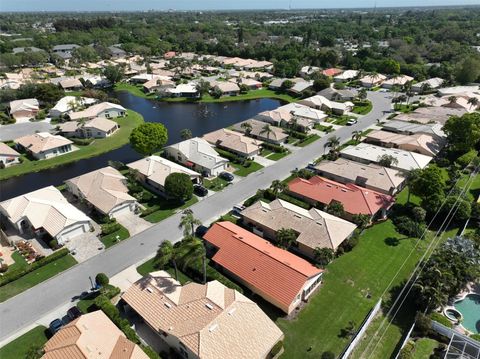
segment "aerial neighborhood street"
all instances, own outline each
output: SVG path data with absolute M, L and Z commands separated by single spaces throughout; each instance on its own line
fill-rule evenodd
M 47 0 L 41 14 L 36 5 L 7 4 L 0 31 L 0 359 L 28 358 L 247 359 L 480 358 L 480 41 L 480 8 L 475 6 L 362 9 L 325 9 L 304 0 L 306 11 L 291 3 L 289 10 L 258 10 L 267 4 L 245 0 L 245 10 L 200 11 L 181 1 L 188 11 L 164 10 L 161 3 L 145 13 L 143 0 L 129 5 L 87 0 L 76 8 Z

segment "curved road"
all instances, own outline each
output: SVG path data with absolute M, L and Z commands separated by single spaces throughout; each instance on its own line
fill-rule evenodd
M 93 277 L 100 272 L 104 272 L 110 277 L 154 254 L 162 241 L 167 240 L 175 242 L 182 238 L 182 232 L 178 227 L 181 214 L 177 213 L 163 221 L 78 265 L 0 304 L 0 342 L 33 323 L 58 307 L 74 301 L 77 296 L 90 288 L 89 276 Z M 305 167 L 309 163 L 324 154 L 326 141 L 333 135 L 340 137 L 342 143 L 351 139 L 352 133 L 356 130 L 364 130 L 385 116 L 385 111 L 389 111 L 391 107 L 391 101 L 387 93 L 369 92 L 367 98 L 373 102 L 373 108 L 370 113 L 360 118 L 356 125 L 342 128 L 293 153 L 272 165 L 250 175 L 232 186 L 205 199 L 190 207 L 194 212 L 195 216 L 205 223 L 215 219 L 227 212 L 236 204 L 240 203 L 255 193 L 257 189 L 269 187 L 273 180 L 285 178 L 289 176 L 292 169 Z

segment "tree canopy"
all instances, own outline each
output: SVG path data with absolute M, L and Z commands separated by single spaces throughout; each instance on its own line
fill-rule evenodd
M 187 174 L 183 173 L 170 173 L 166 178 L 164 186 L 166 192 L 168 196 L 178 201 L 184 201 L 188 200 L 192 197 L 193 193 L 193 186 L 192 182 L 190 178 Z
M 144 123 L 139 126 L 133 130 L 130 136 L 130 143 L 134 149 L 134 150 L 143 155 L 151 155 L 155 152 L 160 150 L 167 143 L 168 137 L 168 133 L 166 129 L 163 124 L 157 123 Z

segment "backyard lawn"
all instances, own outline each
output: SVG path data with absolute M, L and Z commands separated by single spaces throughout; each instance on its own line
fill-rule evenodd
M 127 91 L 136 96 L 139 97 L 150 99 L 155 99 L 157 95 L 155 93 L 151 93 L 147 94 L 143 91 L 143 86 L 141 85 L 137 85 L 131 84 L 124 82 L 120 82 L 115 84 L 114 89 L 116 91 Z
M 120 229 L 114 232 L 104 236 L 100 238 L 101 242 L 105 245 L 106 249 L 121 241 L 126 239 L 130 237 L 130 234 L 128 230 L 124 227 L 120 225 Z
M 69 253 L 67 255 L 45 265 L 27 274 L 12 282 L 0 287 L 0 302 L 3 302 L 12 297 L 44 281 L 69 268 L 78 263 Z
M 406 259 L 409 253 L 415 245 L 415 239 L 406 238 L 396 232 L 390 220 L 367 229 L 363 234 L 358 245 L 350 252 L 343 255 L 328 266 L 324 278 L 324 283 L 295 320 L 278 319 L 277 323 L 285 334 L 285 353 L 281 358 L 318 358 L 323 351 L 331 351 L 338 355 L 348 342 L 348 338 L 342 337 L 341 332 L 352 319 L 355 323 L 357 329 L 367 314 L 375 304 L 397 271 L 400 270 L 399 274 L 393 282 L 393 286 L 398 285 L 409 276 L 421 255 L 421 248 L 425 248 L 427 241 L 421 242 L 419 247 L 410 258 Z M 401 269 L 400 268 L 405 259 L 407 264 Z M 399 239 L 398 243 L 387 239 Z M 396 345 L 397 338 L 393 338 L 392 342 Z
M 75 151 L 56 157 L 44 160 L 32 161 L 26 161 L 23 163 L 0 170 L 0 181 L 12 177 L 21 175 L 32 172 L 36 172 L 68 163 L 77 161 L 84 158 L 93 157 L 120 147 L 128 143 L 130 134 L 134 128 L 140 125 L 144 121 L 141 115 L 131 110 L 127 110 L 128 116 L 121 118 L 113 119 L 120 125 L 120 129 L 110 137 L 102 139 L 97 139 L 90 144 L 85 146 L 80 146 L 76 145 L 79 149 Z
M 232 166 L 236 168 L 236 170 L 234 174 L 239 176 L 244 177 L 248 176 L 249 174 L 259 170 L 263 168 L 264 167 L 260 164 L 256 162 L 252 162 L 250 166 L 248 167 L 243 166 L 239 164 L 231 163 L 231 167 Z
M 414 354 L 413 359 L 423 359 L 428 358 L 434 353 L 434 349 L 435 349 L 439 346 L 439 342 L 433 339 L 427 338 L 421 338 L 415 342 L 415 350 Z
M 9 343 L 0 349 L 0 358 L 5 359 L 20 359 L 27 358 L 27 354 L 30 348 L 34 347 L 41 348 L 46 343 L 48 339 L 46 335 L 46 327 L 42 326 L 37 326 L 28 332 Z
M 179 207 L 177 203 L 158 198 L 158 201 L 156 201 L 155 206 L 158 206 L 158 210 L 144 217 L 144 219 L 152 223 L 156 223 L 161 221 L 169 217 L 177 212 L 182 210 L 196 203 L 198 200 L 196 196 L 193 196 L 192 198 Z

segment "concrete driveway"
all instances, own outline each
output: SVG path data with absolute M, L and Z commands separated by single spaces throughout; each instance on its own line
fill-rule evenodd
M 24 136 L 33 134 L 37 132 L 48 132 L 54 128 L 49 122 L 41 121 L 43 122 L 33 122 L 17 123 L 9 125 L 4 125 L 0 126 L 0 141 L 8 141 Z
M 147 229 L 153 225 L 153 224 L 145 220 L 132 212 L 131 212 L 129 213 L 122 214 L 115 217 L 118 223 L 124 226 L 129 232 L 131 236 L 135 235 Z

